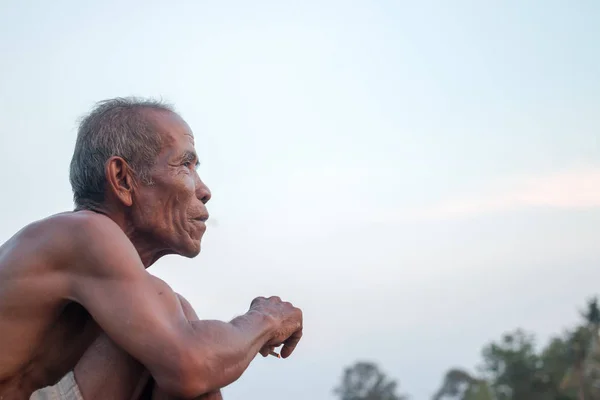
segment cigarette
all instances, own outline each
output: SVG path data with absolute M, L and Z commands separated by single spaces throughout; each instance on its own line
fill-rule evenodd
M 281 358 L 280 354 L 279 354 L 274 351 L 271 351 L 270 350 L 269 355 L 273 356 L 277 358 Z

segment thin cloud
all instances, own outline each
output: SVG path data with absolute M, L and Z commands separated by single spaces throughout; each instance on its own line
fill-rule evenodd
M 586 166 L 573 168 L 547 175 L 517 178 L 508 183 L 483 193 L 467 196 L 444 202 L 428 210 L 424 210 L 419 213 L 424 217 L 436 218 L 455 217 L 460 217 L 538 207 L 569 209 L 592 208 L 600 207 L 600 166 Z
M 398 212 L 394 210 L 380 213 L 372 219 L 378 222 L 438 220 L 467 218 L 480 215 L 495 213 L 515 211 L 528 208 L 583 209 L 600 208 L 600 165 L 589 165 L 571 168 L 544 175 L 517 177 L 496 184 L 493 188 L 444 200 L 434 206 Z

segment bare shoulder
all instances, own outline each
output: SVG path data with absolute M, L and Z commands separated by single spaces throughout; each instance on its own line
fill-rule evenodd
M 68 213 L 58 214 L 43 221 L 56 228 L 62 231 L 68 231 L 67 235 L 74 245 L 83 243 L 88 244 L 90 240 L 103 242 L 108 239 L 115 242 L 120 242 L 124 239 L 129 246 L 133 248 L 126 235 L 116 223 L 104 215 L 89 211 L 80 211 Z
M 68 255 L 69 249 L 73 247 L 74 230 L 72 228 L 75 221 L 71 213 L 64 213 L 55 215 L 30 223 L 20 230 L 5 243 L 0 248 L 0 253 L 4 262 L 2 263 L 4 267 L 31 262 L 39 265 L 43 265 L 45 269 L 50 269 L 57 265 L 63 264 Z
M 124 265 L 134 265 L 140 268 L 141 262 L 133 245 L 119 226 L 106 216 L 91 212 L 81 211 L 58 214 L 32 223 L 24 228 L 6 243 L 0 251 L 12 258 L 20 258 L 27 257 L 32 258 L 34 263 L 69 273 L 91 273 L 102 274 L 128 270 L 120 267 L 115 271 L 110 271 L 110 267 L 115 267 L 121 259 Z
M 95 292 L 111 289 L 126 288 L 130 294 L 140 291 L 149 290 L 159 293 L 170 289 L 167 284 L 147 272 L 134 245 L 120 227 L 113 221 L 104 215 L 85 211 L 62 215 L 64 227 L 70 231 L 69 236 L 73 246 L 69 249 L 70 259 L 65 270 L 67 279 L 70 283 L 69 296 L 70 300 L 81 303 L 82 299 L 96 299 Z
M 144 271 L 136 251 L 122 230 L 109 218 L 89 212 L 76 212 L 59 214 L 34 222 L 24 227 L 0 247 L 0 296 L 6 304 L 9 293 L 47 293 L 46 300 L 51 303 L 60 300 L 73 300 L 73 289 L 90 277 L 108 275 L 115 277 L 119 274 L 126 275 L 128 270 L 136 271 L 138 277 L 145 279 L 148 274 Z M 14 300 L 23 302 L 23 296 L 14 296 Z M 39 297 L 33 296 L 25 296 L 33 301 Z
M 116 223 L 104 215 L 92 212 L 82 211 L 63 215 L 65 227 L 70 231 L 70 239 L 72 243 L 72 257 L 75 257 L 72 268 L 101 275 L 127 271 L 127 266 L 135 267 L 137 271 L 144 269 L 136 249 L 128 237 Z M 116 270 L 111 269 L 116 266 Z

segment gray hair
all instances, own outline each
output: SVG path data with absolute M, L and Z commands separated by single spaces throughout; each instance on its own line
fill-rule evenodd
M 94 109 L 80 121 L 73 157 L 70 164 L 70 180 L 76 209 L 88 209 L 97 207 L 104 201 L 106 185 L 105 166 L 110 157 L 117 156 L 122 157 L 127 163 L 141 183 L 152 184 L 149 173 L 161 148 L 161 138 L 148 115 L 145 111 L 152 110 L 175 112 L 172 107 L 159 101 L 129 97 L 105 100 L 97 103 Z

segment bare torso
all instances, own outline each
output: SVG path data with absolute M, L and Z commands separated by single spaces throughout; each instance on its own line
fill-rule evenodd
M 100 330 L 84 308 L 68 299 L 69 288 L 68 269 L 74 263 L 72 250 L 69 246 L 70 236 L 78 233 L 69 231 L 70 219 L 75 218 L 74 213 L 55 216 L 35 223 L 23 229 L 0 248 L 0 398 L 25 398 L 36 389 L 53 384 L 73 368 L 86 349 L 98 335 Z
M 138 250 L 120 227 L 106 216 L 88 211 L 80 211 L 56 215 L 29 225 L 0 246 L 0 399 L 28 399 L 35 390 L 54 384 L 75 367 L 97 337 L 108 338 L 125 353 L 148 370 L 159 389 L 176 397 L 209 393 L 209 398 L 220 398 L 219 388 L 236 380 L 259 350 L 272 340 L 282 344 L 284 339 L 272 339 L 271 334 L 274 316 L 255 311 L 235 320 L 242 325 L 217 321 L 199 321 L 189 303 L 175 292 L 164 282 L 148 273 Z M 210 348 L 235 360 L 231 364 L 242 367 L 232 369 L 228 375 L 211 371 L 224 371 L 220 360 L 213 366 L 195 361 L 214 358 L 203 356 L 210 350 L 206 343 L 211 343 Z M 297 310 L 278 299 L 262 299 L 270 305 L 273 301 L 276 316 L 282 306 Z M 185 359 L 191 348 L 199 355 Z M 301 323 L 293 319 L 289 326 L 294 329 Z M 244 329 L 248 330 L 252 340 L 246 338 Z M 286 329 L 279 335 L 289 337 Z

